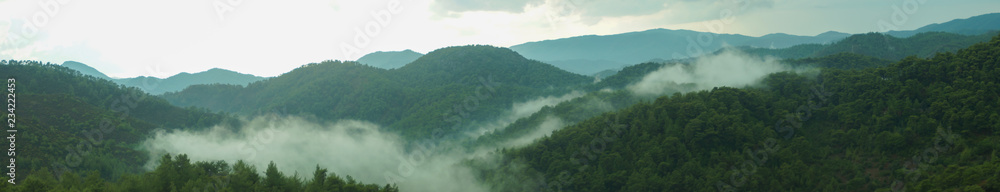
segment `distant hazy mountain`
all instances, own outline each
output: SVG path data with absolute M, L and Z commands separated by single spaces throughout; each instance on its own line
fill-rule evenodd
M 853 35 L 835 43 L 823 45 L 817 44 L 806 44 L 780 49 L 736 47 L 744 52 L 754 55 L 763 56 L 772 56 L 781 58 L 792 59 L 811 57 L 821 57 L 843 53 L 851 53 L 873 57 L 881 59 L 894 61 L 909 56 L 917 56 L 923 58 L 931 57 L 940 52 L 953 52 L 977 43 L 989 41 L 998 32 L 990 32 L 977 35 L 965 35 L 941 32 L 925 32 L 905 38 L 901 38 L 881 33 L 870 33 Z
M 365 55 L 357 60 L 358 63 L 360 63 L 380 68 L 387 69 L 393 69 L 401 67 L 415 60 L 420 57 L 424 55 L 422 54 L 408 49 L 403 51 L 391 51 L 383 52 L 381 51 L 372 53 Z
M 113 80 L 111 78 L 97 70 L 96 69 L 82 63 L 81 63 L 74 61 L 66 61 L 61 65 L 64 67 L 72 69 L 78 71 L 84 75 L 88 75 L 103 79 L 109 80 Z
M 714 52 L 725 45 L 780 48 L 809 43 L 828 43 L 849 36 L 849 34 L 834 32 L 829 32 L 814 36 L 800 36 L 785 34 L 772 34 L 760 37 L 754 37 L 732 34 L 718 34 L 685 30 L 652 29 L 644 31 L 602 36 L 592 35 L 525 43 L 510 47 L 514 50 L 528 58 L 547 62 L 565 70 L 580 74 L 593 74 L 608 69 L 612 69 L 656 59 L 679 59 Z
M 157 95 L 169 92 L 179 91 L 191 85 L 206 84 L 223 84 L 240 85 L 244 86 L 250 83 L 264 79 L 263 77 L 240 73 L 223 69 L 214 68 L 207 71 L 192 74 L 190 73 L 182 73 L 163 79 L 142 76 L 133 78 L 117 79 L 113 81 L 126 86 L 135 86 L 151 94 Z M 154 85 L 147 87 L 144 85 Z
M 735 34 L 718 34 L 685 30 L 652 29 L 643 31 L 601 36 L 591 35 L 524 43 L 509 47 L 528 58 L 545 62 L 574 73 L 589 75 L 608 69 L 618 69 L 626 65 L 631 65 L 655 59 L 678 59 L 715 52 L 725 45 L 740 47 L 766 48 L 779 49 L 805 44 L 827 44 L 846 38 L 849 34 L 831 31 L 814 36 L 802 36 L 779 33 L 765 35 L 760 37 L 753 37 Z M 940 31 L 968 35 L 978 35 L 994 30 L 1000 30 L 1000 13 L 992 13 L 965 19 L 957 19 L 945 23 L 929 25 L 912 31 L 893 31 L 887 33 L 897 37 L 908 37 L 923 32 Z
M 907 37 L 924 32 L 946 32 L 967 35 L 977 35 L 992 31 L 1000 30 L 1000 13 L 991 13 L 972 17 L 965 19 L 956 19 L 948 22 L 937 24 L 937 23 L 928 25 L 911 31 L 891 31 L 887 33 L 897 37 Z
M 156 95 L 168 92 L 179 91 L 191 85 L 202 84 L 219 84 L 246 85 L 252 82 L 261 80 L 265 78 L 248 74 L 244 74 L 223 69 L 214 68 L 207 71 L 192 74 L 190 73 L 182 73 L 163 79 L 143 76 L 131 78 L 111 78 L 97 70 L 85 64 L 73 61 L 65 61 L 62 66 L 78 71 L 84 75 L 88 75 L 107 80 L 130 87 L 137 87 L 150 94 Z

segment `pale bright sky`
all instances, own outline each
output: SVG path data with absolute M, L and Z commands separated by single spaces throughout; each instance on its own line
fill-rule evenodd
M 895 25 L 901 30 L 911 30 L 929 24 L 1000 11 L 1000 0 L 843 0 L 831 1 L 809 0 L 732 0 L 712 1 L 690 0 L 356 0 L 159 0 L 0 0 L 0 59 L 37 60 L 58 63 L 68 60 L 83 62 L 113 77 L 157 76 L 162 78 L 181 72 L 201 72 L 215 67 L 263 76 L 276 76 L 305 64 L 327 60 L 354 60 L 370 52 L 411 49 L 423 53 L 447 46 L 486 44 L 506 47 L 526 42 L 593 34 L 605 35 L 659 28 L 710 31 L 705 25 L 726 15 L 733 15 L 717 32 L 759 36 L 771 33 L 814 35 L 831 30 L 850 33 L 882 31 L 877 25 L 880 20 L 892 23 L 895 12 Z

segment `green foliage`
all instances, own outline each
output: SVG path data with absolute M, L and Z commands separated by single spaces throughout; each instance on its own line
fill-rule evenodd
M 995 191 L 999 190 L 1000 115 L 1000 35 L 989 42 L 976 44 L 954 53 L 944 52 L 928 59 L 909 57 L 880 68 L 850 69 L 826 68 L 815 78 L 785 72 L 771 75 L 764 80 L 766 88 L 739 89 L 723 88 L 659 98 L 650 103 L 644 102 L 610 113 L 606 113 L 565 128 L 524 148 L 499 150 L 503 155 L 499 169 L 480 165 L 481 179 L 491 182 L 496 191 L 517 191 L 526 185 L 533 190 L 593 191 L 891 191 L 894 182 L 913 191 Z M 510 174 L 527 175 L 529 178 L 508 178 Z
M 569 92 L 566 88 L 590 82 L 591 78 L 566 72 L 547 64 L 527 59 L 508 49 L 488 46 L 463 46 L 444 48 L 434 51 L 399 69 L 386 70 L 353 62 L 329 61 L 306 65 L 280 76 L 253 83 L 245 87 L 230 85 L 197 85 L 175 93 L 168 93 L 162 96 L 172 103 L 181 106 L 199 106 L 218 111 L 248 115 L 276 111 L 292 114 L 312 115 L 321 120 L 358 119 L 384 125 L 408 138 L 428 138 L 435 128 L 451 127 L 456 123 L 446 121 L 446 117 L 459 114 L 465 122 L 492 119 L 509 108 L 512 103 L 544 95 L 562 94 Z
M 164 100 L 145 93 L 136 88 L 121 86 L 104 79 L 83 75 L 78 71 L 56 65 L 34 61 L 4 60 L 0 66 L 0 77 L 16 79 L 17 107 L 17 127 L 20 131 L 17 137 L 17 171 L 19 179 L 30 178 L 35 174 L 50 174 L 61 180 L 58 174 L 68 171 L 87 174 L 104 179 L 115 179 L 126 173 L 140 173 L 142 165 L 148 160 L 146 153 L 137 147 L 154 129 L 198 129 L 234 121 L 228 116 L 211 113 L 205 110 L 190 108 L 186 109 L 173 106 Z M 4 110 L 0 115 L 6 117 L 8 112 Z M 39 173 L 40 169 L 53 173 Z
M 95 192 L 116 191 L 225 191 L 240 192 L 263 191 L 331 191 L 360 192 L 399 192 L 398 188 L 394 186 L 383 186 L 359 183 L 349 178 L 344 180 L 331 173 L 329 177 L 325 176 L 327 170 L 317 167 L 317 174 L 322 173 L 323 175 L 307 181 L 303 181 L 295 177 L 288 177 L 278 170 L 273 161 L 268 167 L 264 177 L 260 176 L 255 167 L 239 161 L 231 167 L 223 161 L 207 162 L 202 161 L 192 162 L 183 154 L 172 157 L 168 154 L 161 157 L 158 165 L 154 170 L 140 174 L 127 174 L 116 182 L 102 179 L 96 171 L 88 172 L 84 175 L 78 175 L 76 171 L 63 173 L 61 181 L 54 179 L 52 175 L 45 171 L 27 178 L 23 184 L 13 185 L 0 185 L 0 190 L 14 192 L 43 191 L 91 191 Z

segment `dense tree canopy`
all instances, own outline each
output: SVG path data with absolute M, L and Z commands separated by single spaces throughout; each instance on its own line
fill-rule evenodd
M 565 128 L 524 148 L 501 151 L 504 155 L 501 168 L 482 168 L 483 179 L 495 184 L 494 189 L 501 191 L 544 190 L 585 191 L 885 191 L 904 189 L 918 191 L 1000 191 L 1000 159 L 997 152 L 1000 147 L 1000 75 L 1000 36 L 989 42 L 977 44 L 954 53 L 945 52 L 928 59 L 909 57 L 885 67 L 850 70 L 827 68 L 816 78 L 785 72 L 771 75 L 765 79 L 766 88 L 723 88 L 659 98 L 599 116 Z M 525 174 L 529 177 L 511 178 L 502 176 L 511 173 Z
M 13 192 L 30 191 L 92 191 L 96 192 L 113 191 L 161 191 L 165 192 L 182 191 L 225 191 L 240 192 L 263 191 L 284 191 L 293 192 L 306 191 L 310 192 L 329 191 L 360 192 L 395 192 L 400 191 L 394 186 L 387 185 L 383 186 L 359 183 L 349 176 L 341 177 L 323 168 L 317 167 L 311 178 L 302 178 L 297 175 L 286 175 L 278 170 L 274 163 L 270 163 L 262 175 L 258 172 L 257 168 L 242 161 L 238 161 L 231 166 L 223 161 L 206 162 L 202 161 L 191 162 L 186 155 L 182 154 L 172 157 L 168 154 L 161 157 L 158 165 L 154 170 L 140 174 L 128 174 L 123 176 L 115 182 L 102 179 L 97 171 L 85 172 L 67 172 L 62 175 L 63 179 L 56 179 L 51 173 L 44 171 L 25 180 L 23 184 L 13 186 L 9 185 L 0 185 L 0 190 Z
M 18 175 L 26 176 L 46 167 L 56 175 L 68 171 L 82 172 L 97 171 L 100 178 L 111 179 L 126 173 L 137 173 L 142 171 L 140 167 L 148 158 L 145 152 L 138 149 L 138 144 L 156 129 L 198 129 L 221 124 L 237 124 L 233 119 L 225 115 L 211 113 L 204 109 L 176 107 L 157 97 L 144 93 L 137 88 L 120 86 L 109 81 L 90 76 L 85 76 L 76 71 L 61 66 L 33 61 L 4 60 L 0 66 L 0 77 L 16 79 L 16 125 L 20 131 L 16 138 Z M 5 110 L 1 114 L 6 117 L 9 112 Z
M 510 107 L 511 103 L 528 100 L 534 97 L 567 93 L 571 87 L 591 82 L 591 78 L 570 73 L 540 62 L 526 59 L 508 49 L 489 46 L 462 46 L 444 48 L 434 51 L 399 69 L 386 70 L 353 62 L 329 61 L 306 65 L 280 76 L 253 83 L 246 87 L 227 85 L 206 85 L 192 86 L 180 92 L 168 93 L 163 96 L 172 103 L 181 106 L 199 106 L 219 111 L 241 114 L 253 114 L 260 111 L 284 110 L 291 114 L 302 114 L 313 115 L 322 120 L 356 119 L 369 121 L 384 125 L 410 138 L 427 138 L 435 127 L 452 127 L 455 121 L 447 121 L 441 116 L 459 114 L 467 122 L 491 119 Z

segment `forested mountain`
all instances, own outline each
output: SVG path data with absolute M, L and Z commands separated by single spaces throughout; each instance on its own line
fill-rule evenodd
M 915 30 L 905 31 L 889 31 L 887 34 L 898 37 L 908 37 L 917 34 L 927 32 L 944 32 L 968 35 L 977 35 L 992 31 L 1000 30 L 1000 13 L 991 13 L 989 14 L 979 15 L 964 19 L 957 19 L 942 23 L 936 23 L 921 27 Z
M 158 95 L 167 92 L 179 91 L 191 85 L 202 84 L 221 84 L 246 85 L 252 82 L 261 80 L 265 78 L 248 74 L 244 74 L 224 69 L 214 68 L 203 72 L 193 73 L 182 73 L 163 79 L 143 76 L 131 78 L 112 78 L 85 64 L 73 61 L 65 61 L 62 66 L 79 71 L 84 75 L 88 75 L 107 80 L 129 87 L 135 87 L 154 95 Z
M 245 87 L 230 85 L 196 85 L 179 92 L 163 94 L 164 98 L 176 105 L 205 107 L 211 110 L 241 114 L 251 114 L 280 108 L 291 114 L 302 114 L 313 115 L 322 120 L 355 119 L 374 122 L 402 132 L 406 137 L 419 137 L 428 136 L 433 128 L 453 126 L 440 117 L 445 114 L 460 114 L 466 122 L 491 119 L 510 107 L 511 103 L 545 95 L 563 94 L 569 92 L 567 88 L 591 82 L 591 78 L 566 72 L 550 65 L 527 59 L 508 49 L 488 46 L 460 46 L 436 50 L 398 69 L 387 70 L 353 62 L 329 61 L 307 65 L 277 77 L 253 83 Z
M 19 174 L 30 175 L 35 170 L 46 168 L 53 171 L 99 171 L 102 178 L 111 178 L 126 173 L 134 173 L 140 171 L 140 167 L 146 160 L 146 153 L 135 148 L 153 129 L 202 128 L 230 121 L 229 117 L 193 108 L 181 108 L 171 105 L 164 100 L 143 92 L 136 88 L 121 86 L 107 80 L 84 75 L 74 70 L 62 66 L 32 61 L 3 60 L 0 66 L 0 76 L 15 79 L 16 107 L 17 126 L 22 129 L 17 138 L 18 143 L 32 143 L 28 145 L 17 145 Z M 9 111 L 2 113 L 6 117 Z
M 678 60 L 668 62 L 659 63 L 649 62 L 626 67 L 616 74 L 608 77 L 599 82 L 585 86 L 581 89 L 591 92 L 585 95 L 550 107 L 546 107 L 534 114 L 514 122 L 503 128 L 488 133 L 474 141 L 469 141 L 468 146 L 476 147 L 485 146 L 497 146 L 504 147 L 514 143 L 523 142 L 518 140 L 525 136 L 542 132 L 551 132 L 551 127 L 546 127 L 546 123 L 552 124 L 554 118 L 565 124 L 574 124 L 607 112 L 618 110 L 651 98 L 635 94 L 627 90 L 628 86 L 638 83 L 644 79 L 656 75 L 650 74 L 667 67 L 678 65 L 685 65 L 689 67 L 697 64 L 692 60 Z M 842 53 L 836 55 L 814 58 L 783 60 L 784 64 L 791 68 L 801 68 L 863 69 L 887 66 L 893 62 L 872 57 L 849 53 Z M 678 88 L 675 93 L 684 93 Z M 668 92 L 667 96 L 674 92 Z
M 395 172 L 347 170 L 370 185 L 326 170 L 346 173 L 342 167 L 317 164 L 311 175 L 274 159 L 265 169 L 259 158 L 242 161 L 195 161 L 218 157 L 191 157 L 171 151 L 164 155 L 148 142 L 169 134 L 190 136 L 165 142 L 189 142 L 196 137 L 233 139 L 215 134 L 249 134 L 256 130 L 245 125 L 249 119 L 275 111 L 315 124 L 319 128 L 294 130 L 298 124 L 267 125 L 295 140 L 299 131 L 320 135 L 320 140 L 380 139 L 388 145 L 379 157 L 413 158 L 419 154 L 427 162 L 444 162 L 410 170 L 423 171 L 444 167 L 448 173 L 476 181 L 493 191 L 890 191 L 904 188 L 916 191 L 1000 191 L 1000 135 L 1000 38 L 996 32 L 971 36 L 941 32 L 926 32 L 903 38 L 877 33 L 851 35 L 831 31 L 812 38 L 776 33 L 762 37 L 719 35 L 718 42 L 789 46 L 795 42 L 844 38 L 834 43 L 797 45 L 782 49 L 738 48 L 707 51 L 703 57 L 682 59 L 632 58 L 656 52 L 656 41 L 628 45 L 629 39 L 684 40 L 702 33 L 660 29 L 619 35 L 576 37 L 618 52 L 594 53 L 599 57 L 622 57 L 641 61 L 598 79 L 571 72 L 524 56 L 510 48 L 476 45 L 441 48 L 424 55 L 410 51 L 373 53 L 358 60 L 313 62 L 277 77 L 267 79 L 220 69 L 192 74 L 184 73 L 165 79 L 146 77 L 115 80 L 80 62 L 67 62 L 61 65 L 12 60 L 0 61 L 0 77 L 16 78 L 17 104 L 19 185 L 0 185 L 0 191 L 407 191 L 396 187 Z M 256 144 L 282 146 L 316 145 L 322 148 L 349 142 L 288 142 L 270 141 Z M 356 120 L 373 129 L 347 129 L 332 123 L 342 120 Z M 590 44 L 563 39 L 546 42 L 582 50 Z M 738 83 L 707 87 L 699 81 L 730 81 L 737 76 Z M 552 49 L 554 58 L 575 51 Z M 331 159 L 317 155 L 299 159 L 322 161 Z M 675 81 L 637 86 L 652 79 Z M 385 175 L 385 184 L 365 172 Z M 419 149 L 428 141 L 437 149 Z M 643 88 L 660 89 L 652 94 L 641 92 Z M 635 46 L 651 50 L 627 52 Z M 361 132 L 377 132 L 373 137 L 361 136 Z M 776 73 L 754 70 L 773 67 Z M 156 91 L 178 90 L 155 96 Z M 767 55 L 785 58 L 781 60 L 767 59 Z M 608 61 L 583 59 L 566 61 Z
M 75 70 L 80 72 L 80 74 L 93 76 L 98 78 L 107 80 L 111 80 L 113 81 L 114 79 L 94 68 L 82 63 L 74 61 L 66 61 L 61 64 L 61 66 Z
M 922 33 L 905 38 L 898 38 L 887 34 L 877 33 L 857 34 L 828 45 L 812 44 L 806 44 L 780 49 L 741 47 L 736 48 L 753 55 L 795 59 L 810 57 L 821 57 L 844 53 L 854 53 L 894 61 L 913 55 L 923 58 L 929 57 L 941 52 L 952 52 L 980 42 L 988 41 L 998 33 L 994 31 L 988 33 L 973 35 L 964 35 L 941 32 L 930 32 Z
M 385 51 L 387 52 L 380 51 L 372 53 L 367 54 L 358 59 L 357 62 L 375 67 L 386 69 L 393 69 L 401 67 L 417 59 L 424 55 L 422 54 L 408 49 L 403 51 Z
M 824 191 L 1000 191 L 1000 157 L 997 152 L 1000 147 L 1000 85 L 1000 35 L 987 42 L 979 43 L 955 53 L 945 52 L 930 58 L 909 57 L 884 67 L 855 69 L 824 68 L 818 76 L 806 76 L 790 72 L 773 73 L 764 80 L 765 87 L 740 89 L 721 87 L 706 91 L 665 96 L 583 121 L 556 131 L 551 135 L 522 148 L 498 150 L 504 157 L 498 160 L 478 159 L 466 163 L 480 168 L 481 179 L 493 184 L 493 190 L 502 191 Z M 521 174 L 528 176 L 511 178 L 509 174 Z
M 271 164 L 261 177 L 254 166 L 239 162 L 230 167 L 224 161 L 191 163 L 183 153 L 175 158 L 168 156 L 162 157 L 157 168 L 150 172 L 145 172 L 142 167 L 150 157 L 140 146 L 141 142 L 158 130 L 204 129 L 210 126 L 239 126 L 240 122 L 229 116 L 212 113 L 200 108 L 181 108 L 171 105 L 166 101 L 135 88 L 116 84 L 108 80 L 87 75 L 63 66 L 32 61 L 2 60 L 0 64 L 0 77 L 13 78 L 16 86 L 12 88 L 16 94 L 16 137 L 17 177 L 18 185 L 0 184 L 0 191 L 190 191 L 197 189 L 209 190 L 206 185 L 214 189 L 236 191 L 329 191 L 333 190 L 356 191 L 397 191 L 395 187 L 362 184 L 349 177 L 343 178 L 318 167 L 311 181 L 282 173 Z M 0 115 L 6 117 L 11 113 L 5 109 Z M 7 181 L 10 176 L 4 175 L 2 180 Z

